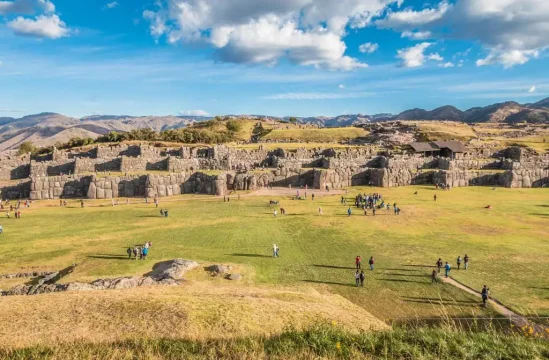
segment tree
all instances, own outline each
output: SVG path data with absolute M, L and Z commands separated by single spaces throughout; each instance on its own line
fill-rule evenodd
M 289 122 L 293 124 L 297 124 L 298 120 L 296 117 L 290 117 L 289 120 Z
M 22 143 L 21 142 L 18 153 L 19 155 L 28 154 L 34 154 L 37 150 L 37 149 L 30 141 L 26 141 Z
M 242 123 L 236 120 L 229 120 L 226 124 L 227 131 L 228 130 L 232 132 L 238 132 L 242 130 Z

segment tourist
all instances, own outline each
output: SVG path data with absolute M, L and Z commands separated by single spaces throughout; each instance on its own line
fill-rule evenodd
M 373 271 L 374 269 L 374 264 L 375 262 L 373 256 L 371 256 L 369 260 L 369 262 L 370 270 Z
M 160 211 L 160 214 L 163 218 L 164 214 L 164 210 L 162 208 Z
M 286 212 L 284 208 L 280 208 L 280 211 L 281 215 L 286 215 Z
M 149 249 L 147 247 L 143 247 L 142 250 L 142 260 L 146 260 L 146 258 L 148 254 Z
M 464 269 L 466 270 L 468 269 L 469 259 L 468 255 L 466 254 L 465 253 L 464 260 Z
M 164 217 L 166 217 L 167 219 L 168 215 L 168 209 L 165 209 L 164 212 Z
M 438 270 L 438 272 L 439 274 L 443 265 L 442 259 L 440 258 L 439 258 L 436 263 L 436 266 Z
M 364 206 L 363 205 L 364 215 L 367 216 L 367 208 L 368 207 Z
M 352 211 L 350 206 L 347 211 L 348 216 L 350 217 L 352 215 Z
M 361 261 L 362 261 L 360 256 L 358 254 L 356 258 L 355 257 L 355 262 L 356 268 L 357 270 L 361 269 Z
M 314 201 L 315 196 L 314 192 L 311 196 L 312 201 Z
M 362 270 L 360 274 L 360 283 L 361 287 L 364 287 L 365 274 Z
M 67 201 L 65 200 L 63 200 L 63 206 L 66 207 L 67 205 Z
M 320 208 L 319 206 L 318 211 L 319 216 L 322 215 L 323 215 L 323 211 L 321 207 Z
M 376 214 L 376 208 L 377 207 L 373 206 L 372 211 L 373 212 L 373 216 L 377 215 Z
M 82 200 L 80 201 L 81 205 L 81 208 L 84 208 L 84 201 Z
M 131 259 L 132 255 L 132 251 L 131 247 L 128 247 L 127 252 L 129 259 Z
M 356 287 L 358 287 L 360 283 L 360 274 L 358 269 L 355 274 L 355 281 Z
M 434 197 L 434 201 L 437 201 L 437 196 L 435 193 Z
M 135 247 L 133 249 L 134 260 L 137 260 L 138 253 L 138 249 L 139 248 Z
M 458 256 L 457 259 L 457 269 L 460 270 L 461 263 L 462 261 L 461 256 Z
M 130 203 L 130 201 L 128 197 L 126 200 L 126 205 L 129 205 Z
M 398 206 L 397 209 L 397 215 L 400 215 L 401 210 Z
M 451 266 L 447 263 L 449 262 L 446 262 L 445 267 L 445 277 L 448 278 L 449 273 L 451 269 Z
M 3 228 L 1 224 L 0 225 L 0 234 L 3 234 Z
M 275 209 L 273 213 L 274 217 L 277 217 L 277 210 Z
M 431 277 L 432 283 L 437 283 L 438 285 L 437 273 L 436 269 L 435 271 L 434 269 L 431 274 Z
M 488 298 L 490 293 L 489 292 L 489 287 L 488 289 L 486 285 L 484 285 L 482 290 L 481 293 L 482 298 L 483 302 L 483 306 L 486 307 L 487 305 Z
M 279 256 L 278 254 L 279 250 L 278 246 L 275 244 L 273 244 L 273 257 L 278 258 Z

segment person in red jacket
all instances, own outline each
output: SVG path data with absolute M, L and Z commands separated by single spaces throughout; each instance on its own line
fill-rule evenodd
M 373 256 L 371 256 L 369 260 L 369 262 L 370 270 L 374 270 L 374 264 L 375 262 Z
M 357 255 L 356 259 L 355 260 L 356 268 L 357 270 L 361 269 L 361 257 Z

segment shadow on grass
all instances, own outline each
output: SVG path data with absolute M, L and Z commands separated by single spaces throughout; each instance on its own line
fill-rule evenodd
M 121 260 L 126 259 L 124 260 L 129 260 L 129 257 L 126 255 L 122 255 L 104 254 L 100 254 L 96 255 L 92 255 L 88 256 L 88 258 L 101 259 L 106 259 Z
M 430 277 L 430 276 L 426 274 L 422 275 L 416 274 L 408 274 L 390 273 L 385 273 L 382 275 L 391 276 L 399 276 L 416 277 L 421 277 L 423 278 Z
M 534 213 L 530 213 L 530 215 L 536 216 L 549 217 L 549 214 Z
M 145 218 L 162 218 L 165 216 L 157 215 L 142 215 L 138 217 Z
M 249 254 L 237 253 L 233 253 L 231 254 L 227 254 L 231 256 L 244 257 L 248 257 L 265 258 L 271 258 L 272 256 L 263 255 L 257 254 Z
M 417 303 L 424 304 L 437 305 L 450 306 L 471 307 L 477 307 L 482 305 L 478 303 L 466 303 L 464 304 L 460 303 L 456 303 L 452 301 L 442 301 L 416 300 L 409 300 L 405 299 L 404 302 L 411 303 Z
M 429 284 L 428 282 L 424 282 L 412 280 L 396 279 L 389 279 L 377 278 L 377 280 L 382 281 L 396 282 L 411 283 L 425 284 Z
M 334 285 L 352 287 L 356 287 L 356 285 L 354 284 L 346 283 L 342 283 L 325 281 L 307 280 L 302 280 L 302 282 L 313 283 L 319 284 Z
M 423 265 L 415 264 L 411 264 L 409 265 L 402 265 L 400 266 L 410 267 L 414 267 L 431 268 L 436 268 L 436 266 L 434 265 Z
M 478 304 L 479 302 L 480 301 L 466 300 L 458 300 L 439 298 L 416 297 L 415 297 L 401 297 L 406 301 L 422 302 L 441 303 L 448 303 L 461 304 L 459 303 L 466 304 Z
M 315 265 L 310 265 L 314 267 L 324 268 L 335 269 L 352 270 L 356 270 L 356 268 L 354 267 L 335 266 L 329 265 L 323 265 L 313 264 Z
M 417 272 L 421 270 L 410 269 L 406 269 L 388 268 L 378 268 L 375 270 L 382 270 L 393 271 L 410 272 Z

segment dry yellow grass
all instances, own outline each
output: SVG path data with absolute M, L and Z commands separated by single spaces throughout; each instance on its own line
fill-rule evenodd
M 361 128 L 348 127 L 346 128 L 333 128 L 311 129 L 300 129 L 278 130 L 272 130 L 270 133 L 263 137 L 264 140 L 272 140 L 283 141 L 294 140 L 316 142 L 337 142 L 354 139 L 367 136 L 369 133 L 365 130 Z
M 220 282 L 215 286 L 204 282 L 190 281 L 180 286 L 134 288 L 136 289 L 60 293 L 31 296 L 14 296 L 3 298 L 0 304 L 0 347 L 9 348 L 65 343 L 83 340 L 90 342 L 112 341 L 135 338 L 180 338 L 196 340 L 244 337 L 258 335 L 270 335 L 279 333 L 289 326 L 304 328 L 320 320 L 332 321 L 352 332 L 388 329 L 387 325 L 377 319 L 360 307 L 338 295 L 321 294 L 311 288 L 300 287 L 288 288 L 270 286 L 253 287 L 243 284 L 224 284 Z
M 447 121 L 410 121 L 410 123 L 416 125 L 422 134 L 423 133 L 429 141 L 448 140 L 460 140 L 465 141 L 476 138 L 477 136 L 472 128 L 469 124 Z

